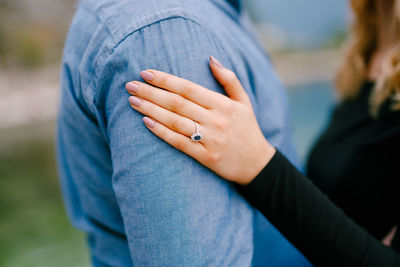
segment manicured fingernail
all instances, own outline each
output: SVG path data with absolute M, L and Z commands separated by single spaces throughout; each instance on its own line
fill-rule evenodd
M 155 127 L 156 123 L 151 119 L 147 117 L 145 117 L 144 116 L 143 121 L 147 126 L 151 128 Z
M 215 58 L 212 56 L 210 56 L 210 60 L 212 63 L 213 64 L 218 67 L 220 68 L 224 68 L 222 64 Z
M 139 86 L 136 83 L 130 82 L 126 84 L 126 88 L 129 92 L 134 93 L 135 93 L 139 90 Z
M 144 80 L 148 81 L 152 81 L 154 77 L 154 74 L 148 71 L 142 71 L 140 74 L 140 75 Z
M 129 103 L 130 101 L 131 105 L 138 107 L 140 107 L 142 104 L 142 100 L 139 99 L 139 98 L 132 96 L 129 98 Z

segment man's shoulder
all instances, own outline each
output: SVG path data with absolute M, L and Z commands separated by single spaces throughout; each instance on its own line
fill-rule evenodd
M 203 25 L 207 23 L 210 12 L 214 12 L 217 7 L 207 0 L 161 0 L 148 0 L 144 1 L 140 0 L 84 0 L 80 2 L 80 7 L 90 12 L 96 16 L 99 23 L 103 24 L 108 30 L 112 37 L 114 42 L 118 43 L 129 35 L 145 27 L 167 19 L 180 18 Z

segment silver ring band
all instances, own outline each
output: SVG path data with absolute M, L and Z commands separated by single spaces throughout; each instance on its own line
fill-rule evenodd
M 202 135 L 199 131 L 199 127 L 197 122 L 194 121 L 196 130 L 195 131 L 192 135 L 191 138 L 192 141 L 196 142 L 200 142 L 202 139 Z

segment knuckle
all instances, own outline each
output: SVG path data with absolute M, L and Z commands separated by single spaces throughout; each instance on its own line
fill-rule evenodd
M 191 83 L 187 81 L 185 81 L 183 87 L 183 94 L 186 95 L 192 95 L 194 90 Z
M 237 78 L 236 79 L 236 74 L 232 71 L 231 70 L 227 70 L 225 76 L 225 84 L 226 86 L 234 84 L 234 83 Z
M 173 97 L 172 99 L 171 97 L 170 103 L 170 107 L 172 111 L 178 111 L 182 110 L 184 104 L 183 99 L 177 98 L 178 97 Z
M 172 129 L 179 131 L 183 128 L 183 124 L 181 120 L 176 119 L 172 118 L 170 124 Z
M 228 143 L 226 139 L 226 138 L 221 137 L 221 138 L 216 139 L 215 142 L 217 147 L 225 147 Z
M 213 164 L 218 163 L 221 159 L 222 157 L 220 153 L 216 152 L 210 152 L 208 155 L 207 159 L 208 161 L 209 162 Z
M 227 72 L 227 76 L 228 80 L 232 82 L 233 81 L 236 79 L 236 75 L 232 70 L 228 70 Z
M 221 138 L 217 140 L 218 144 L 218 146 L 225 147 L 228 143 L 229 142 L 225 139 L 227 138 Z
M 250 98 L 247 94 L 244 94 L 243 98 L 242 96 L 243 102 L 244 100 L 246 104 L 251 106 L 252 104 Z
M 186 146 L 187 146 L 187 142 L 186 142 L 183 140 L 177 140 L 174 145 L 176 149 L 181 150 L 185 150 Z
M 164 75 L 160 75 L 160 77 L 158 79 L 158 87 L 164 88 L 167 87 L 168 83 L 168 78 L 163 76 Z
M 232 112 L 234 107 L 231 101 L 225 101 L 221 102 L 220 106 L 223 111 L 229 114 Z
M 148 97 L 146 98 L 151 98 L 153 96 L 154 92 L 154 88 L 152 86 L 148 85 L 140 85 L 138 90 L 137 93 L 139 96 Z
M 223 132 L 224 131 L 229 127 L 229 123 L 224 119 L 217 119 L 215 122 L 215 126 L 217 129 L 218 130 Z

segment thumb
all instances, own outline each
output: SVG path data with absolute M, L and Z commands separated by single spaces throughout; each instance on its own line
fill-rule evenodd
M 226 68 L 215 58 L 211 56 L 210 59 L 210 68 L 213 74 L 216 79 L 224 88 L 227 94 L 230 98 L 239 102 L 246 103 L 247 105 L 248 100 L 248 96 L 234 72 Z

